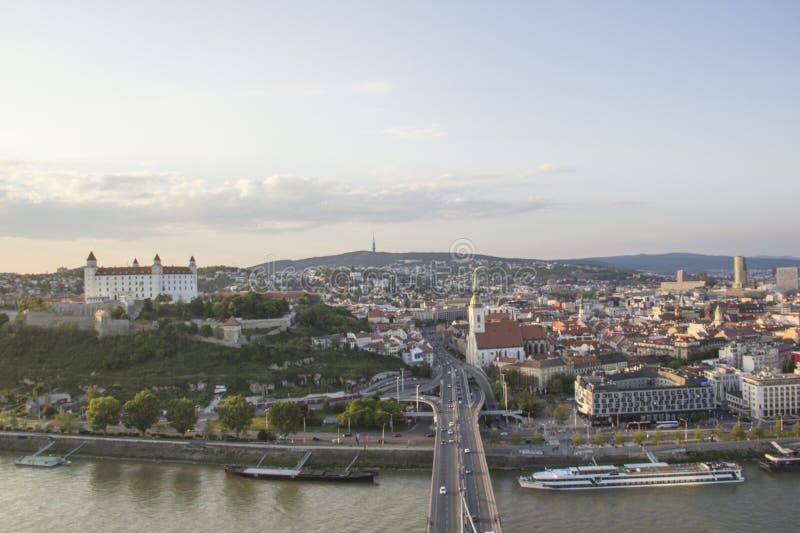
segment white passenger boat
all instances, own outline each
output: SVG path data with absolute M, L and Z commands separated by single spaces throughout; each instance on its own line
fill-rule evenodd
M 519 477 L 520 487 L 553 490 L 582 490 L 595 489 L 714 484 L 743 482 L 745 479 L 738 464 L 720 461 L 679 464 L 670 464 L 657 461 L 652 455 L 648 454 L 652 462 L 628 464 L 620 466 L 600 465 L 580 466 L 547 470 Z

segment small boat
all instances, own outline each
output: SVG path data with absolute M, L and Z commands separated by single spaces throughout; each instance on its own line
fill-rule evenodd
M 759 466 L 763 469 L 773 473 L 790 472 L 796 472 L 800 471 L 800 457 L 796 450 L 784 447 L 772 440 L 771 444 L 777 451 L 781 455 L 765 454 L 762 460 L 759 461 Z
M 292 480 L 303 481 L 355 482 L 372 482 L 374 477 L 378 475 L 377 471 L 357 470 L 352 469 L 359 456 L 357 455 L 345 469 L 320 470 L 304 470 L 303 466 L 311 455 L 312 451 L 307 451 L 294 468 L 261 467 L 261 463 L 266 458 L 266 453 L 255 467 L 251 467 L 243 465 L 225 465 L 225 472 L 242 477 L 255 479 Z
M 44 468 L 50 468 L 60 466 L 67 466 L 72 463 L 67 458 L 74 453 L 84 445 L 82 444 L 77 447 L 64 456 L 50 455 L 43 455 L 43 453 L 56 444 L 56 440 L 52 440 L 32 455 L 19 457 L 15 462 L 15 466 L 26 466 Z

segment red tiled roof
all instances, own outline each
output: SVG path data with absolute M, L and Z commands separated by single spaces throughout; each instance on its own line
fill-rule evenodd
M 544 327 L 537 325 L 532 324 L 528 325 L 520 326 L 521 335 L 524 340 L 544 340 L 547 338 L 546 331 Z
M 124 275 L 152 275 L 152 267 L 137 267 L 133 266 L 131 267 L 102 267 L 98 268 L 95 274 L 97 276 Z
M 163 274 L 192 274 L 192 270 L 188 267 L 176 266 L 167 266 L 163 268 Z
M 225 326 L 239 326 L 242 324 L 233 316 L 232 316 L 221 325 Z
M 523 341 L 519 325 L 515 322 L 507 320 L 495 322 L 487 322 L 485 325 L 485 333 L 476 333 L 477 348 L 481 349 L 523 347 Z

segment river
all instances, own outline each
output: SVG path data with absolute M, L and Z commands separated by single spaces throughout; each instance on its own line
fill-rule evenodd
M 424 532 L 431 475 L 425 472 L 383 472 L 375 485 L 345 485 L 312 483 L 254 481 L 225 475 L 218 466 L 76 459 L 71 466 L 51 470 L 14 467 L 12 455 L 0 455 L 0 532 L 68 531 L 123 531 L 152 532 L 168 531 L 217 532 L 238 531 L 295 532 Z M 519 489 L 512 472 L 493 472 L 496 498 L 506 532 L 543 531 L 646 531 L 650 533 L 681 531 L 797 531 L 797 502 L 800 495 L 800 474 L 771 475 L 760 471 L 755 463 L 746 463 L 744 484 L 577 492 L 550 492 Z

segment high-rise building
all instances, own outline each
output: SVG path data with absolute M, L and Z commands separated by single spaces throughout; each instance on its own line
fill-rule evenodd
M 747 275 L 746 258 L 743 256 L 734 256 L 734 279 L 732 287 L 736 289 L 740 289 L 745 287 L 747 283 Z
M 800 267 L 780 267 L 776 269 L 776 284 L 779 289 L 788 293 L 793 292 L 797 292 L 800 288 Z

